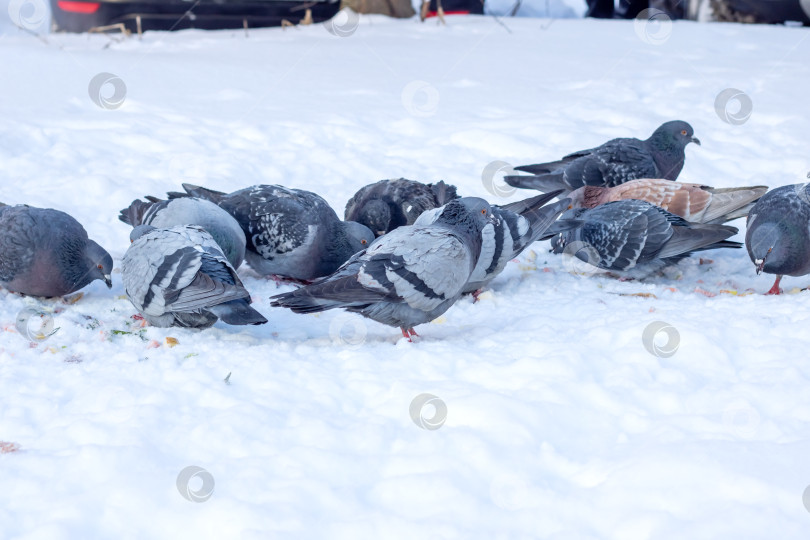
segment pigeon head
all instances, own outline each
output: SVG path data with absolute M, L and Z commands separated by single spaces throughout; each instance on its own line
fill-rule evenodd
M 435 223 L 443 223 L 458 226 L 467 226 L 477 234 L 488 224 L 498 224 L 498 219 L 493 213 L 492 208 L 488 202 L 483 199 L 475 197 L 465 197 L 454 200 L 443 206 L 435 219 Z
M 746 242 L 750 257 L 755 266 L 757 274 L 763 272 L 773 274 L 790 274 L 800 271 L 804 260 L 802 254 L 807 247 L 807 232 L 801 227 L 786 220 L 750 223 L 746 235 Z
M 135 242 L 139 238 L 157 229 L 150 225 L 140 225 L 132 229 L 130 236 L 130 241 Z
M 347 238 L 352 250 L 352 254 L 367 248 L 375 238 L 374 233 L 366 226 L 361 223 L 350 221 L 342 222 Z
M 98 244 L 92 240 L 88 240 L 85 252 L 87 257 L 88 265 L 90 269 L 89 276 L 91 280 L 99 279 L 104 281 L 108 288 L 112 288 L 111 274 L 113 270 L 113 261 L 109 253 Z
M 372 230 L 376 236 L 381 236 L 389 231 L 392 219 L 391 209 L 387 203 L 379 199 L 375 199 L 367 202 L 360 211 L 356 221 L 362 224 Z
M 700 140 L 694 136 L 694 131 L 691 125 L 684 121 L 677 120 L 664 123 L 658 128 L 657 128 L 648 141 L 656 148 L 662 150 L 669 150 L 677 148 L 683 149 L 691 142 L 700 145 Z
M 500 220 L 494 215 L 493 210 L 489 203 L 483 199 L 472 197 L 466 197 L 453 200 L 439 209 L 434 221 L 435 225 L 443 225 L 463 238 L 465 242 L 470 248 L 475 260 L 479 258 L 481 252 L 483 241 L 482 233 L 487 225 L 500 226 Z
M 683 121 L 671 121 L 663 124 L 657 129 L 646 142 L 650 148 L 651 153 L 662 178 L 675 181 L 683 168 L 685 157 L 684 149 L 690 142 L 701 143 L 694 135 L 693 128 L 687 123 Z

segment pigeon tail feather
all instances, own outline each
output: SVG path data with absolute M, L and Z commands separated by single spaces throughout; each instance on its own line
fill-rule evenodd
M 144 216 L 152 206 L 155 203 L 142 201 L 137 199 L 132 202 L 130 206 L 120 211 L 119 220 L 134 227 L 144 224 L 143 221 Z
M 442 181 L 440 181 L 435 184 L 431 184 L 430 187 L 436 200 L 437 206 L 442 206 L 454 199 L 458 197 L 455 186 L 449 185 Z
M 207 308 L 224 322 L 231 325 L 258 325 L 268 323 L 267 319 L 254 309 L 248 305 L 247 299 L 237 299 Z
M 504 181 L 510 186 L 522 189 L 535 189 L 544 192 L 549 192 L 557 190 L 562 190 L 562 194 L 564 195 L 571 191 L 571 187 L 566 184 L 564 179 L 562 173 L 552 173 L 532 176 L 518 175 L 510 175 L 504 177 Z
M 182 186 L 189 196 L 206 199 L 217 204 L 222 201 L 222 199 L 228 194 L 187 183 L 183 183 Z

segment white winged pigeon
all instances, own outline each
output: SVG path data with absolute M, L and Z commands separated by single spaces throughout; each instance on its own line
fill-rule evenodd
M 497 221 L 486 225 L 482 231 L 482 245 L 481 252 L 475 267 L 468 281 L 463 288 L 463 293 L 472 293 L 476 299 L 483 288 L 503 271 L 509 261 L 520 255 L 528 246 L 544 237 L 547 231 L 561 213 L 570 208 L 570 202 L 567 198 L 545 207 L 544 205 L 561 193 L 557 191 L 501 206 L 492 206 L 492 212 Z M 435 220 L 441 210 L 437 209 L 425 213 L 417 219 L 416 224 L 427 224 Z
M 481 230 L 495 220 L 490 205 L 481 198 L 461 198 L 452 201 L 443 207 L 438 217 L 431 224 L 402 226 L 375 240 L 369 248 L 357 254 L 332 275 L 295 291 L 272 297 L 272 305 L 286 307 L 297 313 L 314 313 L 336 308 L 343 308 L 390 326 L 399 327 L 406 338 L 417 335 L 413 327 L 439 317 L 460 298 L 479 257 L 481 248 Z
M 120 211 L 119 220 L 134 227 L 141 225 L 151 225 L 157 228 L 165 228 L 183 225 L 197 225 L 203 228 L 215 239 L 233 267 L 238 268 L 244 260 L 246 244 L 245 234 L 239 224 L 229 213 L 210 201 L 193 197 L 163 200 L 147 195 L 147 201 L 135 200 L 126 208 Z
M 148 225 L 141 225 L 134 228 L 130 235 L 132 242 L 123 259 L 122 276 L 127 296 L 133 305 L 150 324 L 160 327 L 175 326 L 197 328 L 208 328 L 219 319 L 231 325 L 263 324 L 268 321 L 250 306 L 250 296 L 233 268 L 211 235 L 199 226 L 180 226 L 158 229 Z

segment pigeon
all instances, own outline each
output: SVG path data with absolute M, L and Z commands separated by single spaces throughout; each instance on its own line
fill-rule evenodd
M 505 176 L 505 182 L 514 187 L 540 190 L 546 192 L 562 188 L 566 193 L 587 185 L 592 186 L 614 187 L 629 181 L 642 178 L 662 178 L 675 181 L 683 168 L 685 156 L 684 149 L 692 141 L 700 146 L 700 142 L 694 135 L 693 128 L 685 121 L 671 121 L 663 124 L 646 140 L 631 138 L 620 138 L 609 141 L 598 147 L 569 154 L 559 161 L 518 167 L 516 170 L 530 173 L 534 176 Z
M 355 222 L 340 220 L 334 211 L 323 198 L 312 192 L 273 185 L 257 185 L 227 194 L 188 184 L 182 184 L 187 193 L 169 192 L 168 197 L 173 199 L 191 196 L 205 199 L 215 203 L 236 219 L 245 234 L 247 243 L 245 258 L 252 269 L 261 274 L 305 282 L 331 274 L 354 254 L 368 246 L 374 239 L 374 235 L 367 227 Z
M 129 207 L 120 211 L 119 220 L 134 227 L 140 225 L 151 225 L 158 228 L 165 228 L 181 225 L 198 225 L 211 234 L 233 267 L 237 269 L 244 260 L 246 243 L 245 235 L 237 221 L 223 209 L 208 200 L 193 197 L 163 200 L 147 195 L 147 202 L 135 199 Z
M 138 225 L 131 231 L 130 238 L 132 242 L 122 261 L 122 276 L 127 296 L 132 304 L 150 324 L 159 327 L 179 326 L 193 328 L 208 328 L 219 319 L 230 325 L 264 324 L 268 321 L 249 305 L 251 298 L 234 269 L 212 236 L 201 227 L 194 225 L 177 226 L 169 228 L 156 228 L 150 225 Z
M 471 276 L 463 288 L 463 293 L 472 293 L 476 299 L 485 286 L 504 270 L 508 262 L 518 256 L 530 245 L 540 239 L 561 213 L 570 208 L 570 199 L 564 199 L 544 208 L 546 203 L 560 194 L 560 190 L 502 206 L 492 206 L 492 212 L 497 221 L 486 225 L 482 231 L 482 245 L 481 252 Z M 439 209 L 425 212 L 416 221 L 417 226 L 430 223 L 438 216 Z
M 459 198 L 446 203 L 431 224 L 402 226 L 375 240 L 367 249 L 356 254 L 332 275 L 291 292 L 271 297 L 271 305 L 286 307 L 297 313 L 314 313 L 336 308 L 343 308 L 384 324 L 400 328 L 404 337 L 410 341 L 416 334 L 414 327 L 437 318 L 446 311 L 460 298 L 480 256 L 483 228 L 495 221 L 490 205 L 481 198 Z
M 799 276 L 810 274 L 810 184 L 797 184 L 779 187 L 763 195 L 755 205 L 748 216 L 745 242 L 750 258 L 755 265 L 757 274 L 763 272 L 776 275 L 775 282 L 767 294 L 780 294 L 779 284 L 784 275 Z
M 51 297 L 63 296 L 78 291 L 96 279 L 103 280 L 108 287 L 112 286 L 111 277 L 113 261 L 110 255 L 98 244 L 89 238 L 81 224 L 68 214 L 54 209 L 43 209 L 25 205 L 8 206 L 0 203 L 0 285 L 10 291 L 32 296 Z
M 696 251 L 718 248 L 739 248 L 742 244 L 726 240 L 737 233 L 739 229 L 724 225 L 691 223 L 648 202 L 635 200 L 621 200 L 604 204 L 591 209 L 570 209 L 561 216 L 561 220 L 574 219 L 581 221 L 582 225 L 561 233 L 552 240 L 552 251 L 556 253 L 566 253 L 601 269 L 606 270 L 622 278 L 643 278 L 669 265 L 674 264 Z
M 629 199 L 642 200 L 656 205 L 691 222 L 698 223 L 724 223 L 740 217 L 746 217 L 756 201 L 768 190 L 767 186 L 759 186 L 732 188 L 712 188 L 701 184 L 685 183 L 663 179 L 637 179 L 614 187 L 584 186 L 577 189 L 568 194 L 574 208 L 591 208 L 608 202 Z
M 378 237 L 400 226 L 413 224 L 424 211 L 437 208 L 458 197 L 455 186 L 446 184 L 442 181 L 435 184 L 426 184 L 401 178 L 381 181 L 362 187 L 347 203 L 344 216 L 345 221 L 356 221 L 366 226 Z

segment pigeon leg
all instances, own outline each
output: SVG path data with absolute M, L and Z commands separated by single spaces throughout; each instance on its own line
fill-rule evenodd
M 411 336 L 409 334 L 407 329 L 403 327 L 400 328 L 403 336 L 404 337 L 410 342 L 412 342 Z
M 779 284 L 783 276 L 781 275 L 777 275 L 775 282 L 771 289 L 765 294 L 768 295 L 778 295 L 782 292 L 781 291 L 779 287 Z
M 479 301 L 479 297 L 482 293 L 484 288 L 480 288 L 471 293 L 471 294 L 473 298 L 473 303 L 477 303 Z
M 421 337 L 417 333 L 414 328 L 409 328 L 408 331 L 412 337 Z

